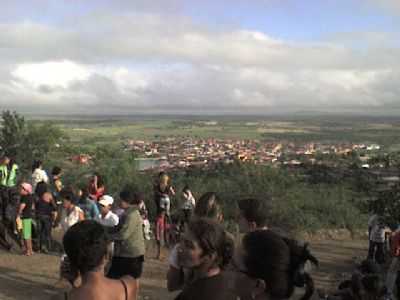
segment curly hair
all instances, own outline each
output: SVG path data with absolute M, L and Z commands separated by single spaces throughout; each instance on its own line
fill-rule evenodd
M 63 239 L 63 246 L 73 268 L 77 270 L 82 274 L 96 270 L 102 263 L 107 253 L 109 242 L 106 232 L 103 226 L 93 220 L 87 220 L 77 223 L 68 229 Z

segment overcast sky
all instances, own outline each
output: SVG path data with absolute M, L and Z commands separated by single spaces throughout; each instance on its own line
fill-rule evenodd
M 394 0 L 184 0 L 95 0 L 89 1 L 67 0 L 0 0 L 0 107 L 41 113 L 66 112 L 99 113 L 178 112 L 262 112 L 308 110 L 391 110 L 400 107 L 400 0 Z

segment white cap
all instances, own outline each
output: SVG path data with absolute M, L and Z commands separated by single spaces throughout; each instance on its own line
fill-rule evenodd
M 107 195 L 104 195 L 100 198 L 99 203 L 99 204 L 105 206 L 109 206 L 113 204 L 114 200 L 111 196 Z

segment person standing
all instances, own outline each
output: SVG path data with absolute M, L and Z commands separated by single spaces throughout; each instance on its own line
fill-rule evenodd
M 31 184 L 27 183 L 22 183 L 20 186 L 20 206 L 19 204 L 17 219 L 22 220 L 22 228 L 25 250 L 24 254 L 28 256 L 33 255 L 32 240 L 32 215 L 33 203 L 32 188 Z
M 60 196 L 63 201 L 63 209 L 61 219 L 61 226 L 64 232 L 64 233 L 72 226 L 80 221 L 84 220 L 84 214 L 81 208 L 79 208 L 76 204 L 76 200 L 75 196 L 72 191 L 70 191 L 65 189 L 61 191 Z
M 54 200 L 57 205 L 61 205 L 61 200 L 60 202 L 59 195 L 60 193 L 63 188 L 63 184 L 61 178 L 62 174 L 62 170 L 60 167 L 56 166 L 54 166 L 51 173 L 52 178 L 51 179 L 51 185 L 50 185 Z
M 0 162 L 0 190 L 1 210 L 1 215 L 3 223 L 5 222 L 6 218 L 6 210 L 8 203 L 8 198 L 9 198 L 7 185 L 8 171 L 8 166 L 10 162 L 10 160 L 7 156 L 3 156 Z
M 183 202 L 182 207 L 183 217 L 184 215 L 183 222 L 181 222 L 185 224 L 189 223 L 190 219 L 196 203 L 194 196 L 192 194 L 191 190 L 190 190 L 188 185 L 187 185 L 183 188 L 182 192 Z
M 36 205 L 36 214 L 39 232 L 39 248 L 40 252 L 44 253 L 48 253 L 51 249 L 51 245 L 52 239 L 51 234 L 52 226 L 57 216 L 57 211 L 53 201 L 53 195 L 49 192 L 45 192 L 39 200 Z
M 100 212 L 96 202 L 89 197 L 89 195 L 87 187 L 84 187 L 79 190 L 78 195 L 79 199 L 78 202 L 78 206 L 82 209 L 84 213 L 85 219 L 89 220 L 90 219 L 95 219 L 99 217 Z
M 97 201 L 101 198 L 100 197 L 104 195 L 105 191 L 105 187 L 103 179 L 99 174 L 95 173 L 89 183 L 88 189 L 89 195 L 93 200 Z
M 100 209 L 100 213 L 98 216 L 97 221 L 104 226 L 109 227 L 113 227 L 118 225 L 119 221 L 119 217 L 114 213 L 111 210 L 114 200 L 111 196 L 107 195 L 104 195 L 100 198 L 99 203 Z
M 111 267 L 107 276 L 110 278 L 117 279 L 123 277 L 121 276 L 129 275 L 137 279 L 141 277 L 143 269 L 145 246 L 143 234 L 143 222 L 139 212 L 138 203 L 133 191 L 127 188 L 120 193 L 121 202 L 121 206 L 125 211 L 125 215 L 123 223 L 119 230 L 117 232 L 110 235 L 111 239 L 115 241 L 114 250 L 114 255 L 112 259 Z
M 32 166 L 32 188 L 34 192 L 36 189 L 36 187 L 39 182 L 43 182 L 47 184 L 49 180 L 48 176 L 45 170 L 43 170 L 43 165 L 42 161 L 38 160 L 35 160 Z

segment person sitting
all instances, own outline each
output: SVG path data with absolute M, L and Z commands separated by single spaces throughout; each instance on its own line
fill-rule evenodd
M 237 299 L 236 295 L 226 286 L 229 286 L 231 277 L 226 274 L 223 270 L 232 257 L 233 251 L 233 240 L 229 238 L 221 225 L 210 219 L 201 218 L 192 220 L 188 225 L 182 238 L 182 242 L 179 245 L 178 252 L 179 260 L 182 266 L 191 271 L 192 275 L 191 279 L 186 282 L 181 293 L 177 296 L 176 300 L 201 300 L 205 299 L 210 300 L 231 300 Z
M 109 251 L 110 241 L 107 236 L 105 228 L 94 220 L 85 220 L 70 227 L 64 236 L 63 241 L 63 245 L 67 256 L 62 269 L 62 275 L 74 284 L 71 291 L 64 294 L 63 299 L 80 300 L 136 300 L 138 292 L 138 284 L 136 280 L 129 276 L 125 276 L 117 280 L 107 278 L 104 273 L 105 267 L 109 259 Z
M 314 293 L 314 286 L 312 277 L 305 270 L 305 263 L 309 261 L 318 266 L 318 261 L 309 251 L 306 244 L 301 246 L 297 241 L 284 238 L 277 234 L 269 230 L 256 230 L 246 234 L 243 239 L 240 255 L 235 258 L 240 260 L 236 262 L 240 267 L 239 276 L 236 277 L 236 294 L 241 299 L 287 299 L 292 296 L 296 287 L 305 287 L 305 292 L 300 300 L 308 300 Z M 253 285 L 248 284 L 249 278 L 255 280 Z M 246 286 L 244 283 L 243 276 L 248 276 Z

